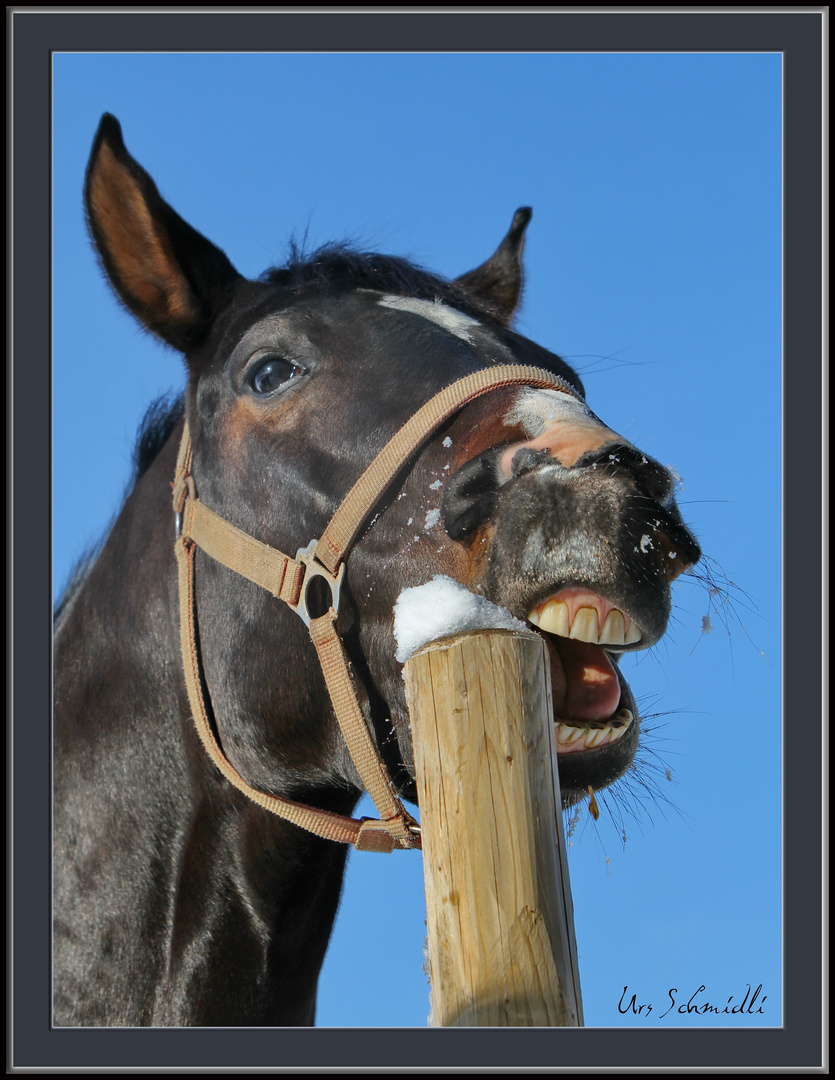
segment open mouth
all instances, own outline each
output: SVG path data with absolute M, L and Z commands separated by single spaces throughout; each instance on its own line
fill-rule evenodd
M 615 654 L 626 646 L 640 643 L 641 631 L 627 614 L 597 594 L 576 588 L 565 588 L 539 604 L 527 614 L 527 621 L 540 632 L 546 643 L 551 667 L 557 754 L 564 755 L 598 750 L 620 742 L 635 720 L 632 696 L 618 669 Z

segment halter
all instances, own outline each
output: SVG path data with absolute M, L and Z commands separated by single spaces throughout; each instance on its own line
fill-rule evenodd
M 261 807 L 321 837 L 351 844 L 358 850 L 388 851 L 421 847 L 419 825 L 400 802 L 357 700 L 344 648 L 335 628 L 347 554 L 362 525 L 391 481 L 432 433 L 464 405 L 494 389 L 523 384 L 579 396 L 565 379 L 531 366 L 502 365 L 463 377 L 433 397 L 413 415 L 384 447 L 348 493 L 320 537 L 298 551 L 294 559 L 242 532 L 199 500 L 191 470 L 191 444 L 187 420 L 184 427 L 173 486 L 177 537 L 175 547 L 178 565 L 181 651 L 188 694 L 196 728 L 206 751 L 227 780 Z M 245 781 L 226 758 L 212 730 L 203 692 L 197 642 L 194 573 L 195 552 L 197 548 L 280 599 L 304 620 L 316 650 L 336 717 L 359 776 L 378 810 L 381 819 L 353 819 L 259 791 Z M 312 617 L 306 599 L 313 579 L 322 577 L 331 590 L 331 602 L 326 614 Z

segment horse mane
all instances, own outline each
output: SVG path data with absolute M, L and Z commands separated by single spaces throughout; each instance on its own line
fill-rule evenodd
M 166 394 L 151 402 L 139 426 L 132 455 L 133 469 L 128 491 L 133 488 L 157 456 L 184 413 L 184 393 L 177 395 Z
M 124 498 L 128 496 L 159 453 L 184 413 L 184 393 L 178 395 L 166 394 L 154 400 L 147 409 L 139 425 L 132 453 L 132 468 Z M 71 570 L 69 579 L 53 609 L 53 627 L 57 626 L 58 621 L 83 582 L 90 568 L 96 559 L 110 530 L 110 524 L 104 531 L 100 539 L 80 556 Z
M 344 243 L 328 243 L 307 254 L 295 241 L 291 240 L 289 257 L 286 265 L 269 268 L 259 278 L 263 283 L 282 286 L 298 292 L 312 285 L 323 290 L 366 289 L 432 301 L 439 299 L 474 317 L 498 323 L 495 313 L 454 282 L 448 281 L 404 258 L 359 251 Z

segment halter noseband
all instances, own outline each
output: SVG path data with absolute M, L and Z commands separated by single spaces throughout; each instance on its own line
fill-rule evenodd
M 400 802 L 358 703 L 349 671 L 349 662 L 335 628 L 346 556 L 358 532 L 388 485 L 426 439 L 458 409 L 493 389 L 523 384 L 579 396 L 565 379 L 531 366 L 505 365 L 483 370 L 458 380 L 423 405 L 384 447 L 349 492 L 320 537 L 291 558 L 247 535 L 200 502 L 191 473 L 191 444 L 187 420 L 184 426 L 173 487 L 177 532 L 175 548 L 178 565 L 181 648 L 187 689 L 194 721 L 204 747 L 223 775 L 246 796 L 271 812 L 321 837 L 352 844 L 359 850 L 387 851 L 420 847 L 420 826 Z M 251 787 L 227 760 L 212 730 L 203 694 L 197 644 L 194 574 L 196 548 L 283 600 L 308 625 L 339 725 L 360 777 L 380 814 L 380 820 L 350 818 L 267 794 Z M 316 576 L 325 579 L 331 589 L 331 603 L 327 613 L 313 618 L 307 606 L 307 589 Z

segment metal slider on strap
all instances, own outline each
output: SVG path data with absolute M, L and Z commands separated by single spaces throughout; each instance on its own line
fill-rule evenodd
M 175 527 L 175 541 L 179 539 L 182 533 L 183 517 L 186 505 L 189 499 L 196 500 L 196 492 L 193 477 L 189 474 L 184 474 L 175 482 L 174 487 Z
M 421 849 L 420 825 L 406 814 L 404 820 L 408 831 L 414 839 L 410 841 L 405 837 L 398 838 L 391 832 L 392 820 L 378 820 L 365 817 L 361 818 L 361 827 L 353 846 L 358 851 L 369 851 L 381 853 L 390 853 L 397 848 L 408 849 Z
M 301 564 L 306 568 L 297 604 L 292 607 L 308 628 L 315 615 L 311 615 L 308 605 L 308 591 L 315 578 L 322 578 L 329 585 L 331 596 L 331 602 L 326 607 L 333 608 L 334 612 L 338 615 L 341 596 L 341 588 L 345 570 L 345 563 L 341 563 L 335 575 L 331 574 L 316 558 L 316 552 L 319 541 L 313 539 L 307 547 L 298 549 L 295 559 L 297 563 Z

